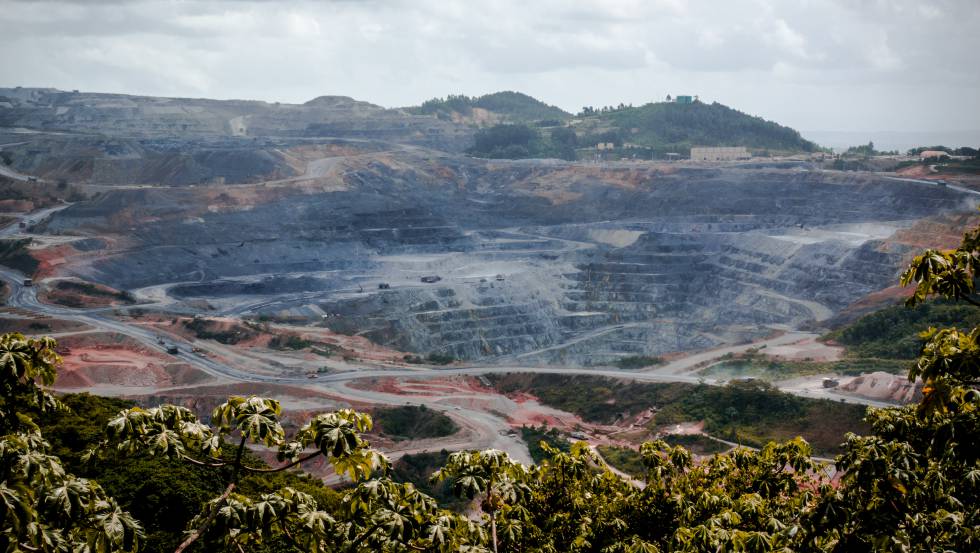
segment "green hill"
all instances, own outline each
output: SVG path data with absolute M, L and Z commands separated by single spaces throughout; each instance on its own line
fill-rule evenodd
M 768 150 L 784 152 L 808 152 L 818 150 L 817 145 L 801 137 L 798 131 L 761 118 L 747 114 L 718 103 L 709 104 L 698 102 L 687 104 L 661 102 L 635 107 L 624 107 L 583 113 L 583 120 L 577 129 L 583 143 L 614 142 L 618 147 L 624 143 L 651 148 L 658 151 L 670 151 L 687 154 L 692 146 L 744 146 L 752 150 Z
M 938 301 L 924 303 L 912 308 L 907 308 L 901 305 L 891 306 L 866 315 L 855 321 L 826 335 L 825 338 L 846 346 L 849 356 L 863 358 L 912 360 L 918 356 L 923 343 L 920 333 L 931 327 L 939 328 L 950 327 L 966 329 L 980 325 L 980 314 L 975 307 Z
M 497 122 L 538 122 L 555 125 L 570 118 L 570 114 L 559 108 L 545 103 L 523 93 L 511 91 L 503 91 L 476 97 L 469 97 L 465 95 L 450 95 L 445 98 L 437 98 L 426 101 L 421 106 L 410 108 L 411 113 L 433 115 L 445 119 L 451 119 L 455 116 L 464 119 L 471 119 L 479 125 L 481 121 L 474 113 L 474 108 L 479 108 L 491 112 L 490 120 Z
M 590 154 L 590 149 L 601 143 L 615 145 L 613 150 L 603 150 L 605 159 L 629 158 L 648 159 L 663 159 L 668 152 L 675 152 L 687 157 L 692 146 L 744 146 L 752 153 L 796 153 L 817 151 L 819 146 L 801 137 L 798 131 L 717 103 L 707 104 L 698 102 L 683 104 L 663 102 L 634 107 L 626 105 L 597 109 L 587 107 L 574 119 L 540 119 L 535 123 L 514 115 L 507 120 L 492 125 L 484 119 L 474 139 L 475 144 L 466 151 L 472 155 L 487 158 L 560 158 L 572 160 Z M 526 106 L 516 99 L 522 97 L 537 102 L 532 98 L 516 93 L 499 93 L 476 99 L 452 96 L 444 100 L 426 102 L 420 109 L 428 109 L 432 113 L 458 113 L 478 104 L 498 106 L 505 113 L 544 116 L 547 111 L 531 111 L 508 106 Z

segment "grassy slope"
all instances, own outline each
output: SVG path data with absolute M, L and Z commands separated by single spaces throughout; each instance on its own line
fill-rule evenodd
M 671 103 L 651 103 L 643 106 L 619 110 L 594 116 L 611 127 L 621 128 L 624 139 L 636 144 L 658 148 L 668 147 L 677 151 L 685 151 L 692 146 L 745 146 L 751 149 L 764 149 L 786 151 L 815 151 L 817 146 L 801 137 L 798 131 L 733 109 L 718 103 L 675 104 Z
M 980 309 L 964 304 L 953 304 L 942 302 L 929 302 L 910 309 L 902 305 L 891 306 L 869 314 L 824 336 L 823 340 L 831 340 L 846 347 L 844 359 L 832 362 L 790 361 L 768 358 L 763 350 L 747 354 L 731 355 L 722 363 L 707 368 L 698 373 L 708 377 L 725 379 L 732 378 L 756 378 L 771 381 L 811 375 L 832 373 L 852 375 L 876 371 L 904 374 L 918 354 L 922 344 L 919 334 L 931 327 L 939 328 L 954 327 L 966 330 L 980 325 Z
M 856 358 L 869 358 L 911 360 L 917 356 L 922 343 L 919 333 L 931 327 L 941 328 L 954 326 L 961 329 L 969 329 L 980 325 L 980 309 L 964 304 L 952 304 L 937 302 L 929 302 L 913 308 L 907 308 L 902 305 L 892 306 L 864 316 L 850 324 L 824 336 L 846 347 L 849 356 Z
M 457 96 L 450 96 L 446 98 L 436 98 L 426 101 L 419 107 L 407 108 L 412 112 L 422 114 L 433 114 L 439 116 L 448 116 L 455 112 L 465 116 L 469 116 L 473 108 L 481 108 L 492 112 L 511 122 L 525 122 L 529 123 L 544 120 L 551 120 L 562 121 L 569 119 L 572 115 L 557 107 L 550 105 L 523 93 L 511 91 L 501 91 L 477 97 Z
M 785 440 L 801 435 L 809 441 L 817 453 L 826 454 L 837 452 L 846 432 L 867 432 L 867 425 L 863 422 L 864 408 L 855 405 L 803 398 L 780 392 L 760 381 L 738 381 L 723 387 L 677 383 L 639 383 L 600 377 L 539 374 L 506 374 L 489 377 L 500 392 L 526 391 L 538 397 L 543 403 L 578 415 L 591 422 L 612 424 L 622 415 L 629 417 L 651 407 L 656 409 L 654 424 L 661 425 L 704 420 L 706 432 L 717 437 L 753 446 L 760 446 L 771 440 Z
M 458 426 L 451 418 L 440 412 L 423 406 L 403 406 L 379 408 L 374 410 L 372 414 L 375 422 L 380 432 L 395 439 L 414 439 L 433 438 L 449 436 L 460 430 Z
M 22 272 L 28 276 L 32 276 L 39 266 L 39 261 L 29 254 L 28 247 L 32 241 L 28 238 L 23 239 L 12 239 L 0 240 L 0 264 Z

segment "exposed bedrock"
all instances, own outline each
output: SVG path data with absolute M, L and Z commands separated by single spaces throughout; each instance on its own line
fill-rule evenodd
M 228 314 L 274 313 L 298 316 L 407 351 L 448 354 L 460 358 L 572 364 L 606 363 L 624 355 L 657 354 L 735 342 L 825 319 L 862 296 L 892 284 L 910 249 L 887 239 L 896 231 L 922 218 L 968 206 L 963 194 L 940 187 L 858 176 L 799 171 L 721 169 L 658 171 L 561 164 L 491 163 L 447 157 L 412 160 L 403 157 L 348 166 L 341 190 L 264 196 L 258 204 L 210 210 L 200 204 L 200 190 L 121 190 L 59 212 L 48 225 L 49 232 L 118 234 L 125 247 L 70 269 L 77 274 L 125 290 L 183 282 L 170 292 L 179 298 L 204 298 Z M 438 282 L 422 283 L 425 276 L 439 277 Z

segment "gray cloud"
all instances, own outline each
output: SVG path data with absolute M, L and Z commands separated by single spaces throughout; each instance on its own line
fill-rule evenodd
M 148 94 L 260 99 L 299 102 L 323 94 L 344 94 L 392 107 L 450 93 L 478 94 L 503 89 L 518 89 L 573 110 L 582 106 L 646 102 L 670 93 L 692 93 L 803 129 L 868 130 L 980 129 L 980 73 L 975 53 L 980 45 L 980 9 L 974 0 L 602 0 L 503 0 L 480 2 L 441 0 L 348 0 L 275 2 L 258 0 L 168 1 L 37 1 L 0 0 L 0 85 L 21 85 Z

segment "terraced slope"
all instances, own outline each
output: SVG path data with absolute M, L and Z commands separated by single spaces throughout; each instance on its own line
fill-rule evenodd
M 49 232 L 113 237 L 102 251 L 80 252 L 58 270 L 158 299 L 163 291 L 182 302 L 204 299 L 221 314 L 299 318 L 404 350 L 467 359 L 573 364 L 607 363 L 625 355 L 658 354 L 735 342 L 824 320 L 865 295 L 891 284 L 910 248 L 893 238 L 895 231 L 937 214 L 967 208 L 967 197 L 956 190 L 865 175 L 814 172 L 801 167 L 778 170 L 686 169 L 652 165 L 587 165 L 535 162 L 484 162 L 411 148 L 335 158 L 328 173 L 282 184 L 198 189 L 119 190 L 59 212 L 48 225 Z M 439 276 L 438 282 L 421 282 L 424 276 Z

